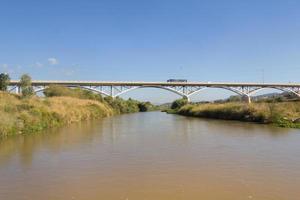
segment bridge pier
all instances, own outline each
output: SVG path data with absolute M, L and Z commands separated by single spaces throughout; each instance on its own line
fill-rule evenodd
M 242 98 L 243 101 L 249 104 L 251 103 L 251 96 L 247 95 L 244 95 Z
M 18 86 L 16 86 L 15 91 L 16 94 L 20 94 L 20 87 Z
M 110 95 L 113 99 L 114 97 L 114 87 L 112 86 L 110 86 Z
M 188 103 L 190 103 L 190 98 L 187 96 L 185 97 Z

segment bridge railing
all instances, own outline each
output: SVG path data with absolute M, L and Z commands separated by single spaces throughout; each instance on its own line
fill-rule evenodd
M 119 81 L 49 81 L 33 80 L 31 85 L 35 88 L 35 92 L 39 92 L 44 90 L 51 85 L 60 85 L 68 87 L 77 87 L 95 92 L 107 96 L 116 97 L 136 89 L 149 87 L 154 88 L 158 88 L 166 90 L 174 93 L 189 100 L 191 96 L 196 94 L 207 88 L 218 88 L 228 90 L 237 94 L 243 97 L 247 102 L 251 103 L 251 97 L 256 93 L 261 90 L 268 88 L 275 89 L 282 91 L 291 93 L 300 98 L 300 84 L 296 83 L 233 83 L 221 82 L 217 83 L 207 82 L 145 82 L 141 81 L 137 82 Z M 9 85 L 11 92 L 15 91 L 16 93 L 20 92 L 20 80 L 12 80 Z

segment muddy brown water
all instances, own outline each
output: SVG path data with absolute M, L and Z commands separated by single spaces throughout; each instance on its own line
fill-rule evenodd
M 288 129 L 250 123 L 192 118 L 155 112 L 122 115 L 78 124 L 63 128 L 50 130 L 43 133 L 12 137 L 0 140 L 0 200 L 66 200 L 70 199 L 85 200 L 141 200 L 145 199 L 164 200 L 190 199 L 223 200 L 259 199 L 266 200 L 300 200 L 300 131 L 296 129 Z

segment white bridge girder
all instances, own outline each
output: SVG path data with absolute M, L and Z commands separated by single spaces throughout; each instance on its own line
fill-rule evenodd
M 154 82 L 135 82 L 115 82 L 111 82 L 113 84 L 109 84 L 110 82 L 80 82 L 76 81 L 72 82 L 57 81 L 52 84 L 60 83 L 57 85 L 60 85 L 72 88 L 80 88 L 94 92 L 106 96 L 117 97 L 128 92 L 141 88 L 157 88 L 166 90 L 174 93 L 180 96 L 188 99 L 192 96 L 200 92 L 205 89 L 212 88 L 216 88 L 228 90 L 237 94 L 243 97 L 249 102 L 251 101 L 251 97 L 256 93 L 264 89 L 275 89 L 291 93 L 300 98 L 300 84 L 247 84 L 227 83 L 229 84 L 221 83 L 214 83 L 210 84 L 200 83 L 171 83 L 161 82 L 161 84 Z M 33 85 L 35 93 L 43 91 L 52 83 L 44 81 L 33 81 Z M 20 93 L 20 87 L 17 81 L 13 81 L 9 86 L 8 91 L 13 92 Z

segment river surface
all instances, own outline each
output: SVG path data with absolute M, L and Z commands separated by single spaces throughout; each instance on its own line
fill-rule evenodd
M 300 131 L 296 129 L 287 129 L 249 123 L 192 118 L 156 112 L 123 115 L 77 124 L 43 133 L 12 137 L 0 140 L 0 200 L 7 200 L 145 200 L 175 200 L 179 199 L 232 200 L 252 199 L 271 200 L 300 200 Z

